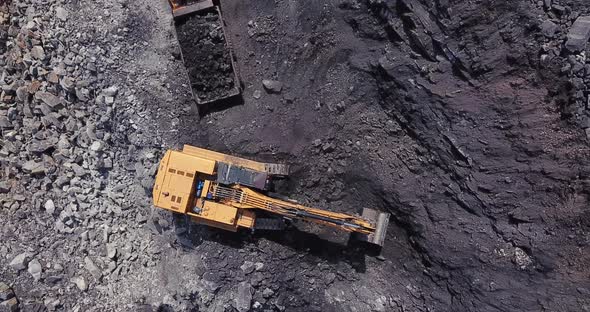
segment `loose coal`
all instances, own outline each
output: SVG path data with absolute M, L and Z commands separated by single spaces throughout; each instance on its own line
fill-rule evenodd
M 220 17 L 216 12 L 204 14 L 196 14 L 188 17 L 178 22 L 177 27 L 178 38 L 181 46 L 186 67 L 187 67 L 193 91 L 200 102 L 207 102 L 231 96 L 236 84 L 235 78 L 232 66 L 230 51 L 226 43 Z

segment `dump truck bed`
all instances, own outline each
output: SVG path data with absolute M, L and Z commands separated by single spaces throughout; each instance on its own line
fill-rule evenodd
M 241 93 L 240 83 L 236 68 L 236 64 L 226 32 L 220 8 L 214 5 L 212 1 L 208 0 L 191 3 L 185 6 L 176 6 L 172 5 L 178 42 L 181 48 L 181 57 L 186 67 L 193 97 L 199 106 L 215 103 L 237 96 Z

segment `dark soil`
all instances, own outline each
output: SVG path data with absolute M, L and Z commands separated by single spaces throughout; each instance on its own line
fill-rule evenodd
M 208 13 L 204 15 L 200 14 L 192 15 L 182 20 L 177 23 L 177 32 L 183 55 L 194 93 L 200 102 L 206 102 L 227 97 L 232 93 L 237 84 L 234 74 L 231 61 L 231 53 L 226 43 L 220 18 L 217 13 Z
M 582 130 L 562 119 L 557 102 L 548 91 L 559 79 L 548 69 L 538 68 L 538 48 L 543 44 L 538 25 L 543 9 L 530 1 L 437 1 L 363 1 L 280 2 L 270 1 L 224 3 L 224 12 L 235 47 L 243 81 L 249 81 L 244 92 L 245 104 L 206 117 L 196 126 L 194 116 L 185 116 L 181 141 L 246 156 L 270 155 L 293 164 L 293 176 L 280 190 L 302 202 L 337 211 L 356 212 L 366 205 L 393 213 L 384 253 L 388 261 L 380 262 L 335 248 L 329 242 L 294 233 L 275 239 L 298 252 L 273 260 L 274 248 L 259 240 L 245 242 L 254 249 L 261 249 L 280 290 L 286 297 L 281 303 L 293 311 L 341 311 L 345 306 L 335 304 L 325 292 L 331 282 L 310 288 L 306 279 L 333 273 L 350 280 L 348 288 L 370 287 L 374 292 L 394 298 L 390 311 L 575 311 L 590 308 L 587 295 L 590 259 L 588 251 L 590 155 Z M 284 92 L 255 99 L 250 94 L 262 89 L 261 80 L 270 78 L 284 82 Z M 307 277 L 288 277 L 288 272 L 297 271 L 302 261 L 322 271 L 309 270 Z M 330 230 L 306 228 L 329 240 L 335 237 Z M 243 236 L 221 235 L 223 241 L 244 241 Z M 223 248 L 223 258 L 236 253 L 232 248 Z

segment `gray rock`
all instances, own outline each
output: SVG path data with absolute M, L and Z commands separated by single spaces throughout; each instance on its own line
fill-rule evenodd
M 65 77 L 61 79 L 60 84 L 61 87 L 68 92 L 74 92 L 75 90 L 75 83 L 73 78 L 67 77 Z
M 46 168 L 43 162 L 37 162 L 33 160 L 32 160 L 25 162 L 22 166 L 23 171 L 31 174 L 32 175 L 39 175 L 45 173 L 47 169 Z
M 264 263 L 260 262 L 256 262 L 258 263 L 255 263 L 255 270 L 257 271 L 261 271 L 264 267 Z
M 71 168 L 76 176 L 81 177 L 89 173 L 87 171 L 79 165 L 75 163 L 73 163 L 72 165 L 71 163 Z
M 253 93 L 253 98 L 258 99 L 262 98 L 261 97 L 261 91 L 259 90 L 255 90 Z
M 219 288 L 221 288 L 221 285 L 213 281 L 210 281 L 205 279 L 201 281 L 203 285 L 206 290 L 213 294 L 216 293 Z
M 102 277 L 102 273 L 101 271 L 89 257 L 85 257 L 85 259 L 84 260 L 86 269 L 97 279 L 99 279 Z
M 29 256 L 30 258 L 29 253 L 25 252 L 18 255 L 10 262 L 9 266 L 16 270 L 23 270 L 27 267 Z
M 30 95 L 29 91 L 27 86 L 21 86 L 16 90 L 16 94 L 17 98 L 20 102 L 26 102 Z
M 552 0 L 543 0 L 544 9 L 546 10 L 550 10 L 552 7 Z
M 115 244 L 107 244 L 107 257 L 111 259 L 115 259 L 117 255 L 117 249 Z
M 1 181 L 0 184 L 0 193 L 6 193 L 10 192 L 11 186 L 9 182 L 10 181 Z
M 544 36 L 548 38 L 553 38 L 558 28 L 558 27 L 556 24 L 549 20 L 545 20 L 541 25 L 541 29 Z
M 46 201 L 44 207 L 47 213 L 49 214 L 53 214 L 55 211 L 55 205 L 52 199 L 50 199 Z
M 14 297 L 10 299 L 2 302 L 0 304 L 0 312 L 17 312 L 18 310 L 18 300 Z
M 33 153 L 39 153 L 37 154 L 43 153 L 49 149 L 53 147 L 54 147 L 57 142 L 53 137 L 51 140 L 45 140 L 41 141 L 37 140 L 33 140 L 28 147 L 28 150 Z
M 36 99 L 41 101 L 46 104 L 54 111 L 56 111 L 64 107 L 64 104 L 62 99 L 48 92 L 40 91 L 35 93 L 35 97 Z
M 246 273 L 246 274 L 250 274 L 251 273 L 255 270 L 255 266 L 253 262 L 249 261 L 245 261 L 240 267 L 240 269 Z
M 90 148 L 92 151 L 97 152 L 102 151 L 103 147 L 103 143 L 100 141 L 95 141 L 91 144 Z
M 269 298 L 274 295 L 274 291 L 268 287 L 263 290 L 262 295 L 263 297 L 268 299 Z
M 0 282 L 0 302 L 5 301 L 14 297 L 15 296 L 13 290 L 6 284 L 2 282 Z
M 41 277 L 42 269 L 40 262 L 36 259 L 33 259 L 28 265 L 28 272 L 31 274 L 35 281 L 39 281 Z
M 584 50 L 588 41 L 590 38 L 590 16 L 582 16 L 578 17 L 571 27 L 567 35 L 567 40 L 565 46 L 570 52 L 579 52 Z
M 279 93 L 281 92 L 283 87 L 283 83 L 273 80 L 266 80 L 266 79 L 262 81 L 262 83 L 265 89 L 268 93 Z
M 251 307 L 252 295 L 252 286 L 247 282 L 241 282 L 238 286 L 236 297 L 234 298 L 235 302 L 235 308 L 240 312 L 244 312 L 249 311 Z
M 44 60 L 45 58 L 45 52 L 42 46 L 34 46 L 31 50 L 31 56 L 36 59 L 40 60 Z
M 116 96 L 118 92 L 118 88 L 115 86 L 111 86 L 111 87 L 104 89 L 102 93 L 107 97 L 114 97 Z
M 75 277 L 71 279 L 71 282 L 75 284 L 81 291 L 87 291 L 88 289 L 88 285 L 85 279 L 86 278 L 79 276 L 81 277 Z
M 557 14 L 557 15 L 562 16 L 566 13 L 566 8 L 564 6 L 557 4 L 556 5 L 552 5 L 552 11 Z
M 13 128 L 13 127 L 10 121 L 7 117 L 8 116 L 0 116 L 0 128 L 7 129 Z
M 88 101 L 88 100 L 90 97 L 90 93 L 88 89 L 84 88 L 76 88 L 75 91 L 76 96 L 79 100 L 84 101 Z
M 322 151 L 325 153 L 330 153 L 334 151 L 335 149 L 335 145 L 331 143 L 324 143 L 322 147 Z
M 66 21 L 68 17 L 68 12 L 62 7 L 56 7 L 55 9 L 56 17 L 62 21 Z

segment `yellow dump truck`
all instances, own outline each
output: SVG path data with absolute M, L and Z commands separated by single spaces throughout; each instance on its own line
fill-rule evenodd
M 262 194 L 269 189 L 271 179 L 288 176 L 289 167 L 284 164 L 263 163 L 191 146 L 185 145 L 182 151 L 168 150 L 161 160 L 153 189 L 153 201 L 155 206 L 164 209 L 190 216 L 195 222 L 235 232 L 240 228 L 269 230 L 282 229 L 287 220 L 302 220 L 332 227 L 356 234 L 355 237 L 373 244 L 382 246 L 384 241 L 390 214 L 365 208 L 361 216 L 333 212 L 304 206 L 289 200 L 281 200 Z

